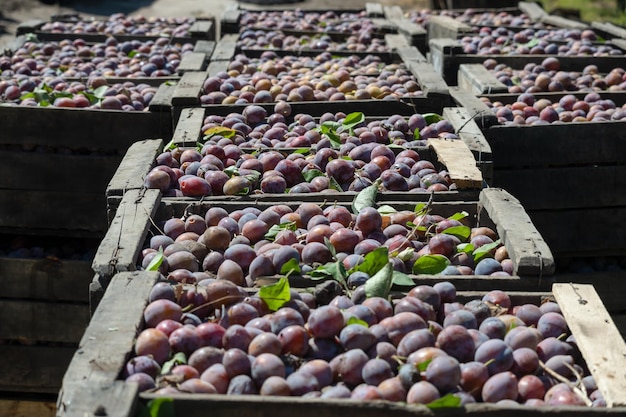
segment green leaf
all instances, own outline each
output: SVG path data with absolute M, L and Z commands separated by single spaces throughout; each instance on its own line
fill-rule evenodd
M 175 417 L 174 402 L 173 398 L 164 397 L 160 397 L 151 400 L 147 402 L 147 407 L 143 409 L 141 413 L 141 417 Z
M 475 249 L 472 253 L 475 262 L 477 262 L 490 255 L 490 252 L 494 249 L 501 245 L 501 240 L 499 239 L 494 242 L 481 246 L 480 247 Z
M 448 219 L 452 220 L 456 220 L 459 221 L 469 216 L 469 213 L 465 211 L 461 211 L 463 212 L 458 212 L 448 217 Z
M 161 370 L 161 375 L 165 375 L 169 374 L 174 366 L 179 365 L 185 364 L 187 363 L 187 359 L 185 353 L 181 352 L 177 352 L 169 361 L 165 362 Z
M 340 184 L 338 183 L 334 177 L 330 176 L 329 177 L 329 188 L 334 190 L 336 191 L 343 192 L 343 189 L 342 189 Z
M 389 261 L 381 270 L 365 282 L 365 289 L 366 297 L 381 297 L 386 299 L 389 295 L 389 293 L 393 284 L 393 266 Z
M 265 285 L 263 285 L 259 290 L 258 296 L 267 304 L 271 311 L 276 311 L 284 304 L 290 300 L 291 296 L 290 291 L 290 287 L 288 279 L 282 276 L 276 283 Z
M 413 134 L 414 140 L 419 140 L 421 138 L 421 134 L 419 129 L 415 129 Z
M 461 398 L 450 393 L 438 399 L 431 402 L 425 405 L 430 409 L 453 408 L 461 408 Z
M 368 253 L 364 256 L 364 260 L 361 264 L 357 265 L 349 271 L 349 273 L 357 271 L 364 272 L 371 276 L 372 276 L 382 269 L 385 265 L 389 263 L 388 247 L 379 247 Z
M 177 148 L 177 146 L 175 142 L 174 143 L 174 138 L 173 138 L 165 145 L 164 150 L 172 150 Z
M 161 265 L 164 259 L 163 247 L 161 246 L 156 256 L 151 260 L 146 269 L 148 271 L 157 271 Z
M 537 38 L 533 38 L 527 43 L 523 46 L 530 48 L 534 48 L 533 47 L 538 45 L 539 43 L 539 39 Z
M 309 148 L 299 148 L 293 151 L 292 152 L 292 153 L 297 154 L 308 155 L 311 151 L 311 149 Z
M 282 265 L 280 273 L 282 274 L 286 274 L 288 275 L 292 273 L 298 273 L 298 275 L 301 271 L 298 261 L 294 258 L 292 258 L 284 264 Z
M 333 257 L 333 259 L 336 255 L 336 249 L 334 246 L 327 237 L 324 237 L 324 243 L 325 245 L 328 249 Z
M 446 257 L 442 255 L 435 254 L 433 255 L 425 255 L 418 258 L 413 267 L 413 274 L 437 274 L 443 271 L 451 262 Z
M 353 126 L 363 122 L 365 120 L 365 116 L 364 113 L 360 112 L 353 112 L 349 114 L 344 118 L 343 125 L 346 126 L 353 125 Z
M 462 243 L 458 245 L 457 246 L 457 252 L 463 252 L 468 254 L 472 254 L 474 250 L 474 246 L 470 243 Z
M 296 222 L 286 222 L 280 224 L 271 226 L 267 233 L 266 233 L 264 237 L 266 240 L 273 241 L 275 240 L 276 236 L 280 231 L 285 230 L 290 230 L 294 231 L 297 229 Z
M 254 171 L 254 172 L 244 175 L 244 179 L 245 178 L 252 183 L 256 183 L 261 177 L 261 173 Z
M 427 360 L 416 365 L 419 371 L 421 372 L 425 372 L 432 359 L 427 359 Z
M 415 205 L 414 212 L 418 214 L 423 214 L 427 207 L 427 203 L 422 202 Z
M 318 131 L 328 137 L 330 141 L 333 148 L 339 148 L 341 145 L 341 138 L 337 135 L 336 130 L 341 126 L 338 122 L 328 121 L 323 123 L 319 126 Z
M 388 205 L 383 205 L 379 207 L 378 207 L 377 211 L 382 215 L 389 214 L 397 213 L 397 210 L 394 208 Z
M 317 268 L 310 273 L 310 278 L 317 279 L 332 278 L 339 282 L 345 289 L 347 287 L 346 280 L 347 276 L 347 272 L 342 262 L 340 260 L 335 262 L 330 262 Z
M 415 252 L 414 248 L 406 248 L 399 253 L 395 256 L 404 262 L 410 260 Z
M 352 324 L 357 324 L 363 326 L 367 328 L 369 327 L 368 323 L 354 316 L 351 316 L 346 322 L 345 326 Z
M 239 175 L 238 169 L 235 165 L 231 165 L 231 166 L 225 168 L 223 171 L 225 173 L 230 177 L 237 176 Z
M 435 113 L 424 113 L 423 116 L 427 124 L 431 125 L 430 124 L 438 122 L 445 119 L 442 116 Z
M 341 127 L 341 124 L 335 121 L 334 121 L 331 120 L 323 122 L 320 126 L 321 128 L 327 131 L 335 131 Z
M 408 286 L 412 287 L 415 286 L 415 282 L 406 274 L 403 273 L 399 271 L 394 270 L 392 276 L 393 274 L 393 284 L 399 286 Z
M 453 226 L 446 229 L 441 232 L 449 235 L 456 236 L 459 240 L 463 241 L 467 240 L 470 236 L 471 232 L 471 228 L 467 226 L 462 225 L 460 226 Z
M 138 54 L 138 51 L 137 50 L 133 50 L 128 53 L 128 57 L 132 58 Z
M 241 189 L 236 195 L 244 196 L 249 194 L 250 190 L 249 187 L 244 187 L 246 188 Z
M 326 174 L 317 169 L 312 169 L 302 173 L 304 178 L 307 182 L 311 182 L 314 178 L 325 175 Z
M 380 179 L 377 179 L 373 184 L 365 188 L 358 193 L 355 197 L 352 203 L 352 209 L 353 213 L 358 215 L 360 211 L 367 207 L 374 207 L 376 204 L 376 199 L 380 182 Z
M 106 91 L 108 90 L 109 86 L 105 85 L 103 85 L 97 88 L 93 91 L 93 95 L 100 100 L 102 100 L 105 96 Z
M 205 136 L 205 138 L 210 138 L 216 135 L 219 135 L 224 137 L 225 138 L 231 138 L 236 135 L 236 130 L 221 126 L 216 126 L 208 129 L 203 132 Z

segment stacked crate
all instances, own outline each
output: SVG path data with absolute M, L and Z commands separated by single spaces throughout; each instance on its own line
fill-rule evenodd
M 16 38 L 0 57 L 3 64 L 0 112 L 3 121 L 0 136 L 0 154 L 5 161 L 0 170 L 0 230 L 3 242 L 0 252 L 0 276 L 6 287 L 0 298 L 0 314 L 5 325 L 0 332 L 0 352 L 10 366 L 0 381 L 0 409 L 10 409 L 18 415 L 29 413 L 42 415 L 54 413 L 54 401 L 67 366 L 89 321 L 89 285 L 93 278 L 92 262 L 97 247 L 108 227 L 104 191 L 130 145 L 140 138 L 171 136 L 171 106 L 168 91 L 183 72 L 206 64 L 214 45 L 215 33 L 212 21 L 180 22 L 170 21 L 168 28 L 159 33 L 150 33 L 147 27 L 155 25 L 156 19 L 133 23 L 143 27 L 133 34 L 127 25 L 123 34 L 113 20 L 101 21 L 76 15 L 55 16 L 50 22 L 27 22 L 20 26 Z M 93 104 L 102 97 L 95 90 L 98 85 L 119 87 L 121 91 L 141 85 L 147 101 L 136 109 L 68 108 L 67 99 L 78 92 L 73 86 L 81 83 L 81 91 L 97 71 L 102 71 L 98 83 L 84 95 Z M 133 60 L 147 64 L 149 55 L 138 50 L 156 45 L 177 49 L 184 57 L 173 72 L 156 74 L 151 77 L 134 69 L 121 72 L 121 66 Z M 105 63 L 117 46 L 120 66 Z M 19 82 L 20 91 L 9 96 L 9 87 Z M 54 98 L 66 97 L 66 104 L 54 106 Z M 62 94 L 63 85 L 74 88 L 73 93 Z M 32 102 L 28 105 L 20 105 L 22 100 Z

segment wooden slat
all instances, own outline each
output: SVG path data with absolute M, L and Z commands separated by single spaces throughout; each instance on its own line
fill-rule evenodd
M 612 44 L 616 47 L 622 50 L 626 50 L 626 39 L 613 39 L 608 42 Z
M 190 108 L 182 109 L 176 128 L 171 141 L 178 146 L 195 146 L 201 136 L 202 132 L 201 132 L 205 116 L 205 108 L 194 107 L 196 108 Z
M 626 165 L 600 166 L 578 166 L 553 168 L 499 169 L 495 161 L 496 169 L 492 184 L 505 189 L 517 197 L 527 210 L 546 210 L 621 207 L 626 206 L 626 197 L 623 193 L 614 191 L 626 189 Z
M 215 41 L 211 41 L 199 40 L 194 46 L 194 47 L 193 51 L 197 53 L 204 53 L 209 59 L 212 54 L 215 48 L 216 43 Z
M 84 404 L 92 401 L 94 396 L 84 397 L 80 391 L 81 387 L 106 386 L 112 385 L 120 374 L 133 347 L 134 341 L 143 324 L 143 311 L 148 302 L 149 291 L 159 278 L 158 272 L 129 272 L 115 275 L 84 334 L 79 346 L 79 354 L 74 355 L 63 378 L 63 387 L 59 396 L 59 409 L 66 413 L 72 413 L 75 406 L 82 412 Z
M 0 150 L 0 160 L 4 161 L 0 166 L 0 188 L 19 190 L 67 191 L 70 187 L 74 193 L 98 194 L 103 190 L 122 159 L 121 155 L 108 156 L 50 153 L 12 151 Z
M 178 74 L 184 74 L 191 71 L 205 71 L 208 63 L 209 56 L 202 52 L 187 52 L 182 58 L 178 68 L 177 69 Z
M 435 71 L 433 66 L 429 63 L 412 61 L 407 63 L 410 71 L 416 78 L 421 88 L 428 97 L 435 95 L 446 97 L 449 97 L 449 87 L 440 74 Z
M 2 286 L 2 297 L 15 299 L 88 303 L 88 294 L 86 290 L 93 277 L 90 261 L 62 260 L 54 258 L 34 259 L 22 259 L 0 258 L 0 282 Z
M 158 139 L 152 140 L 145 140 L 134 143 L 128 150 L 108 184 L 106 193 L 107 197 L 114 195 L 123 195 L 126 190 L 133 189 L 139 189 L 143 187 L 145 177 L 154 164 L 156 158 L 162 150 L 164 145 L 163 140 Z
M 0 391 L 7 392 L 58 394 L 63 376 L 76 350 L 76 345 L 70 346 L 35 346 L 0 344 L 0 356 L 4 364 L 10 364 L 10 366 L 3 366 L 3 371 L 0 375 Z
M 475 96 L 463 89 L 456 87 L 452 87 L 450 90 L 450 96 L 457 105 L 466 109 L 472 116 L 477 125 L 484 129 L 486 129 L 491 126 L 499 124 L 496 116 L 486 104 Z
M 540 21 L 542 17 L 546 15 L 546 13 L 541 6 L 541 5 L 535 2 L 520 1 L 518 4 L 518 8 L 530 18 L 534 22 Z
M 553 292 L 571 331 L 576 340 L 576 345 L 584 356 L 587 365 L 609 408 L 626 406 L 626 344 L 592 286 L 577 284 L 554 284 Z
M 14 417 L 30 417 L 34 416 L 47 417 L 54 417 L 56 412 L 56 405 L 54 401 L 47 400 L 34 400 L 22 399 L 18 400 L 12 399 L 4 399 L 0 398 L 0 411 L 2 411 L 3 415 Z
M 0 314 L 3 324 L 0 333 L 0 340 L 18 340 L 23 343 L 29 344 L 46 342 L 63 343 L 78 343 L 89 321 L 89 309 L 87 304 L 70 304 L 58 302 L 47 302 L 0 299 Z M 83 291 L 88 295 L 88 283 L 83 283 Z
M 429 18 L 428 29 L 428 36 L 429 40 L 440 38 L 456 39 L 465 34 L 474 32 L 470 26 L 451 17 L 447 16 L 432 16 Z
M 160 85 L 155 94 L 149 105 L 149 110 L 152 112 L 159 112 L 167 114 L 171 114 L 172 101 L 172 97 L 174 93 L 177 81 L 168 81 L 170 82 L 165 82 Z M 169 127 L 169 131 L 172 132 L 172 123 L 170 115 Z
M 589 28 L 588 24 L 559 16 L 550 14 L 546 14 L 541 17 L 540 20 L 543 23 L 561 28 L 574 29 L 584 30 Z
M 61 404 L 56 417 L 74 417 L 97 416 L 101 415 L 112 416 L 131 417 L 137 414 L 138 386 L 135 384 L 127 384 L 123 381 L 114 381 L 110 384 L 99 384 L 87 383 L 76 386 L 72 400 Z
M 435 150 L 438 161 L 444 165 L 449 173 L 452 180 L 459 189 L 479 189 L 483 187 L 483 179 L 481 173 L 476 166 L 476 161 L 472 153 L 462 140 L 457 140 L 433 139 L 428 139 L 428 145 Z
M 382 4 L 377 2 L 366 2 L 365 5 L 365 10 L 368 17 L 383 17 L 384 15 L 384 9 Z
M 230 60 L 233 58 L 236 48 L 236 43 L 238 38 L 238 34 L 226 34 L 219 40 L 211 57 L 211 61 Z
M 622 38 L 622 39 L 626 38 L 626 29 L 609 22 L 599 22 L 595 21 L 591 22 L 591 26 L 594 30 L 603 32 L 608 34 L 616 38 Z
M 131 190 L 127 191 L 105 236 L 95 255 L 92 267 L 98 276 L 103 288 L 107 286 L 108 282 L 115 273 L 123 271 L 132 271 L 136 269 L 136 262 L 151 224 L 150 219 L 154 217 L 160 198 L 160 190 L 143 189 L 141 190 Z
M 571 273 L 567 273 L 557 272 L 553 277 L 555 282 L 564 283 L 572 283 L 592 285 L 602 300 L 605 307 L 610 314 L 621 314 L 626 313 L 626 308 L 623 295 L 626 291 L 626 284 L 623 271 L 597 271 L 599 272 Z M 622 331 L 626 331 L 626 326 L 624 326 Z M 563 264 L 565 261 L 557 264 Z
M 198 105 L 203 83 L 207 76 L 206 71 L 191 71 L 183 74 L 175 89 L 172 99 L 172 105 L 177 107 L 186 106 L 188 107 Z
M 478 95 L 483 94 L 504 93 L 508 93 L 508 87 L 496 79 L 494 75 L 481 64 L 463 64 L 459 66 L 458 82 L 458 86 Z
M 200 19 L 195 21 L 189 30 L 190 35 L 195 38 L 210 40 L 215 40 L 216 34 L 215 22 L 211 19 L 209 20 Z
M 509 256 L 513 261 L 516 268 L 515 273 L 521 276 L 548 276 L 553 274 L 555 270 L 554 258 L 552 252 L 518 200 L 503 189 L 489 188 L 483 190 L 480 195 L 480 203 L 485 209 L 496 226 L 498 235 L 507 245 Z

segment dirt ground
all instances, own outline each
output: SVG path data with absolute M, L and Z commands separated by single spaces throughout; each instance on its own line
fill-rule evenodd
M 193 17 L 214 16 L 219 20 L 220 15 L 228 5 L 234 2 L 233 0 L 81 0 L 0 0 L 0 50 L 4 49 L 7 44 L 13 39 L 17 28 L 20 23 L 31 20 L 50 20 L 52 15 L 75 12 L 88 16 L 100 16 L 105 17 L 118 12 L 133 15 L 168 17 L 193 16 Z M 283 0 L 279 3 L 256 4 L 263 0 L 253 0 L 257 3 L 240 2 L 241 6 L 250 9 L 281 9 L 299 7 L 325 10 L 346 8 L 348 9 L 363 8 L 367 1 L 374 1 L 386 5 L 396 5 L 406 9 L 427 7 L 429 0 L 343 0 L 339 3 L 335 0 L 306 0 L 288 3 Z

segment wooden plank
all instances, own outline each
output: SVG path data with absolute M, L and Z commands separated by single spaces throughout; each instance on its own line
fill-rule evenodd
M 61 343 L 78 343 L 89 321 L 89 309 L 87 304 L 72 304 L 57 302 L 48 302 L 0 299 L 0 314 L 3 324 L 0 334 L 0 340 L 16 340 L 26 344 L 30 344 L 46 342 Z M 87 293 L 89 282 L 83 284 L 83 292 Z
M 174 93 L 177 81 L 168 81 L 170 82 L 165 82 L 159 85 L 159 87 L 149 105 L 149 111 L 153 112 L 157 112 L 164 113 L 169 115 L 171 112 L 172 102 L 172 97 Z M 172 127 L 171 114 L 170 116 L 169 126 L 169 130 L 171 133 Z
M 171 133 L 171 117 L 169 113 L 147 112 L 133 112 L 117 110 L 96 110 L 69 108 L 15 106 L 0 105 L 0 117 L 3 122 L 3 127 L 0 131 L 0 144 L 23 144 L 56 147 L 67 147 L 71 149 L 84 148 L 92 150 L 126 150 L 131 143 L 137 140 L 152 137 L 168 137 Z M 23 121 L 29 119 L 29 124 Z M 101 127 L 107 125 L 107 130 Z M 54 135 L 47 134 L 53 131 Z
M 36 19 L 32 19 L 21 22 L 18 26 L 16 31 L 16 35 L 21 35 L 34 32 L 42 27 L 46 22 L 42 20 Z
M 413 61 L 406 63 L 410 71 L 416 78 L 421 88 L 427 96 L 437 95 L 441 97 L 449 97 L 449 87 L 440 75 L 435 71 L 433 66 L 429 63 Z
M 198 141 L 199 141 L 205 116 L 205 108 L 196 107 L 194 108 L 190 108 L 182 109 L 175 131 L 172 138 L 172 142 L 179 146 L 195 146 Z
M 394 50 L 402 60 L 402 61 L 406 63 L 413 62 L 427 62 L 426 57 L 414 46 L 409 46 L 405 47 L 399 47 Z
M 561 28 L 574 29 L 584 30 L 589 28 L 588 24 L 559 16 L 550 14 L 544 14 L 539 20 L 543 23 Z
M 556 259 L 568 257 L 623 256 L 626 252 L 626 234 L 622 233 L 623 227 L 623 220 L 626 216 L 626 207 L 605 207 L 563 210 L 527 210 L 534 224 L 548 244 Z
M 213 41 L 199 40 L 194 46 L 194 47 L 193 51 L 197 53 L 203 53 L 207 56 L 207 60 L 211 56 L 215 48 L 216 43 L 217 42 Z
M 138 388 L 137 384 L 128 384 L 123 381 L 114 381 L 109 384 L 97 384 L 89 383 L 78 385 L 73 392 L 74 395 L 71 400 L 67 400 L 60 405 L 57 417 L 81 417 L 95 415 L 102 415 L 130 417 L 136 415 Z
M 199 20 L 196 20 L 189 29 L 189 32 L 192 37 L 201 39 L 210 40 L 215 40 L 216 32 L 215 23 L 213 19 L 208 20 L 203 19 Z
M 540 4 L 535 2 L 525 1 L 520 1 L 518 4 L 518 8 L 530 18 L 532 22 L 537 22 L 541 20 L 541 18 L 547 14 L 543 9 Z
M 102 284 L 102 288 L 106 288 L 111 277 L 118 272 L 127 271 L 132 271 L 136 269 L 136 262 L 151 224 L 150 219 L 154 218 L 160 199 L 160 190 L 143 189 L 141 190 L 130 190 L 126 192 L 111 224 L 95 255 L 92 267 Z
M 452 180 L 459 189 L 479 189 L 483 187 L 483 179 L 481 173 L 476 166 L 476 161 L 473 155 L 463 141 L 459 140 L 448 140 L 436 138 L 438 139 L 428 139 L 428 144 L 436 153 L 438 161 L 444 165 L 449 173 Z
M 494 156 L 494 170 L 510 168 L 550 167 L 599 164 L 621 164 L 626 158 L 626 130 L 621 122 L 596 122 L 592 123 L 572 123 L 538 126 L 492 126 L 484 133 L 491 146 Z
M 239 29 L 239 21 L 242 12 L 239 8 L 239 4 L 232 2 L 227 4 L 220 18 L 220 40 L 226 33 L 238 33 Z
M 491 148 L 478 126 L 467 110 L 467 109 L 459 107 L 448 107 L 443 109 L 443 117 L 452 124 L 456 133 L 461 139 L 472 153 L 483 178 L 488 184 L 492 184 L 493 176 L 493 168 Z
M 118 274 L 113 277 L 107 290 L 81 340 L 76 354 L 72 359 L 63 378 L 62 389 L 59 395 L 59 403 L 66 412 L 75 402 L 80 403 L 80 395 L 76 389 L 82 385 L 103 384 L 110 384 L 117 379 L 126 363 L 129 353 L 133 351 L 134 341 L 143 324 L 143 311 L 148 302 L 148 295 L 151 288 L 159 279 L 159 272 L 126 272 Z
M 207 76 L 207 71 L 191 71 L 189 72 L 185 72 L 176 86 L 172 100 L 172 105 L 179 107 L 186 107 L 198 105 L 203 83 Z M 160 136 L 164 138 L 168 136 Z
M 588 367 L 609 408 L 626 406 L 626 344 L 617 330 L 613 321 L 592 286 L 577 284 L 554 284 L 553 292 L 571 331 L 576 340 L 576 344 L 585 358 Z M 599 341 L 606 341 L 609 343 L 603 343 Z
M 397 25 L 392 21 L 385 18 L 370 18 L 374 27 L 374 32 L 385 33 L 397 33 L 398 29 Z
M 164 141 L 160 139 L 137 141 L 129 148 L 108 184 L 106 191 L 107 198 L 113 195 L 123 195 L 128 189 L 139 189 L 143 187 L 145 177 L 154 164 L 157 157 L 162 150 L 164 145 Z
M 383 9 L 385 18 L 389 20 L 396 19 L 400 19 L 404 17 L 404 13 L 402 9 L 398 6 L 384 6 Z
M 184 74 L 191 71 L 205 71 L 208 64 L 209 55 L 202 52 L 189 52 L 183 55 L 177 71 L 178 74 Z
M 626 197 L 623 193 L 614 191 L 626 189 L 626 166 L 622 165 L 604 166 L 595 165 L 549 168 L 498 169 L 496 160 L 493 182 L 493 186 L 504 188 L 518 198 L 527 210 L 547 210 L 616 207 L 626 206 Z
M 30 417 L 34 416 L 49 417 L 54 417 L 56 413 L 56 405 L 54 401 L 46 400 L 16 399 L 6 399 L 0 398 L 0 410 L 4 415 L 14 417 Z
M 71 187 L 72 192 L 86 194 L 96 194 L 105 189 L 106 185 L 122 159 L 121 155 L 110 155 L 112 156 L 30 152 L 0 150 L 0 160 L 4 161 L 0 166 L 0 188 L 17 190 L 17 192 L 24 190 L 66 191 Z
M 591 22 L 591 26 L 594 30 L 602 32 L 606 34 L 611 35 L 611 37 L 619 38 L 623 39 L 626 38 L 626 29 L 609 22 L 599 22 L 595 21 Z
M 397 32 L 409 40 L 410 44 L 418 48 L 421 52 L 426 53 L 428 49 L 428 37 L 426 29 L 422 26 L 413 22 L 406 18 L 396 18 L 389 21 L 397 27 Z
M 368 17 L 384 17 L 384 9 L 382 4 L 377 2 L 367 2 L 366 1 L 365 6 L 366 13 Z
M 483 129 L 488 129 L 490 126 L 499 125 L 498 119 L 489 107 L 481 100 L 474 95 L 464 90 L 457 87 L 451 87 L 449 90 L 451 98 L 458 106 L 466 109 L 472 116 L 478 126 Z
M 439 38 L 456 39 L 466 34 L 475 32 L 472 27 L 460 21 L 448 16 L 432 16 L 429 18 L 428 29 L 428 39 L 430 40 Z
M 626 308 L 623 295 L 626 291 L 626 283 L 623 278 L 624 274 L 623 271 L 597 271 L 599 272 L 583 273 L 565 273 L 557 272 L 553 277 L 555 282 L 564 283 L 572 283 L 592 285 L 602 300 L 605 307 L 612 315 L 620 313 L 622 314 L 626 312 Z M 563 265 L 568 261 L 558 261 L 557 264 Z M 622 326 L 623 331 L 626 331 L 626 326 Z
M 236 49 L 236 45 L 238 38 L 239 34 L 225 34 L 218 42 L 211 57 L 211 61 L 231 60 L 235 53 Z
M 2 285 L 2 298 L 37 300 L 47 300 L 51 301 L 88 303 L 88 294 L 85 290 L 93 277 L 90 261 L 64 260 L 49 257 L 42 259 L 24 259 L 0 258 L 0 281 Z
M 10 364 L 10 366 L 3 366 L 3 371 L 0 375 L 0 391 L 7 392 L 58 394 L 63 376 L 76 350 L 76 345 L 68 346 L 49 346 L 41 345 L 35 346 L 0 344 L 0 356 L 5 364 Z
M 613 39 L 608 42 L 612 44 L 616 47 L 623 50 L 626 50 L 626 39 Z
M 11 229 L 18 233 L 22 233 L 24 229 L 34 229 L 54 231 L 57 235 L 73 231 L 99 234 L 105 231 L 107 226 L 106 215 L 106 201 L 104 193 L 92 194 L 78 194 L 70 191 L 64 192 L 53 192 L 33 190 L 19 192 L 15 190 L 0 190 L 0 200 L 4 202 L 0 206 L 0 227 L 5 228 L 7 232 Z
M 499 237 L 505 242 L 510 242 L 507 246 L 510 257 L 513 261 L 516 268 L 514 272 L 521 276 L 532 276 L 539 277 L 552 275 L 555 270 L 554 258 L 549 246 L 539 232 L 518 200 L 503 189 L 489 188 L 482 191 L 479 198 L 480 203 L 485 209 L 496 226 Z
M 463 64 L 459 66 L 458 81 L 458 86 L 478 95 L 484 94 L 503 93 L 508 93 L 508 87 L 496 79 L 494 75 L 481 64 Z

